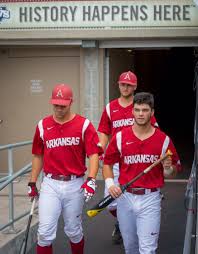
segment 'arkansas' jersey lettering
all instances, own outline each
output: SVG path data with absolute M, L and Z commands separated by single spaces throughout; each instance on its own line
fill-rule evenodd
M 48 149 L 57 147 L 62 146 L 66 146 L 79 145 L 80 139 L 79 137 L 67 137 L 63 138 L 59 138 L 53 139 L 46 141 L 46 145 Z
M 119 128 L 120 127 L 133 125 L 134 121 L 134 118 L 126 118 L 128 119 L 124 119 L 113 121 L 113 128 Z
M 158 160 L 159 156 L 157 155 L 140 154 L 139 154 L 136 155 L 124 156 L 124 163 L 127 164 L 145 163 L 153 163 Z

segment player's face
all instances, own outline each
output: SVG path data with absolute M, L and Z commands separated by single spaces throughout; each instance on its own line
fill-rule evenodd
M 154 114 L 154 110 L 152 110 L 148 104 L 134 104 L 133 111 L 134 118 L 137 125 L 142 126 L 144 126 L 148 124 L 149 122 L 150 124 L 150 120 L 153 114 Z
M 54 113 L 56 118 L 60 120 L 65 118 L 65 116 L 69 113 L 70 109 L 70 106 L 54 105 L 53 106 Z
M 127 98 L 134 94 L 135 89 L 136 91 L 136 86 L 133 86 L 126 83 L 120 83 L 119 86 L 120 93 L 122 97 Z

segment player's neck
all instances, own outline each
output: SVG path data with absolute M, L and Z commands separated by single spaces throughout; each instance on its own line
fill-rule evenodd
M 151 125 L 150 121 L 148 124 L 144 125 L 137 125 L 135 122 L 134 125 L 132 127 L 133 132 L 138 139 L 143 140 L 147 139 L 148 138 L 154 134 L 155 130 L 155 128 Z
M 63 124 L 70 121 L 74 118 L 76 114 L 69 112 L 62 117 L 56 117 L 56 115 L 53 115 L 54 121 L 60 124 Z
M 123 107 L 125 107 L 131 105 L 133 101 L 133 95 L 132 95 L 128 97 L 126 97 L 120 96 L 118 99 L 119 104 Z

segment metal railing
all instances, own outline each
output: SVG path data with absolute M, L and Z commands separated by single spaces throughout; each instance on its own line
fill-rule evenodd
M 195 253 L 193 249 L 195 248 L 195 241 L 196 233 L 195 229 L 196 215 L 197 208 L 196 207 L 196 197 L 197 199 L 196 190 L 196 165 L 195 160 L 192 167 L 191 175 L 190 175 L 186 190 L 185 197 L 185 207 L 187 211 L 186 230 L 185 234 L 184 243 L 183 254 L 186 254 Z
M 187 185 L 185 197 L 187 212 L 187 216 L 186 229 L 184 243 L 183 254 L 198 254 L 198 223 L 197 216 L 198 206 L 197 208 L 198 202 L 197 203 L 198 193 L 198 185 L 197 187 L 198 181 L 198 52 L 196 55 L 197 61 L 195 65 L 194 75 L 194 89 L 196 93 L 196 104 L 195 113 L 194 134 L 194 159 L 191 173 L 188 184 Z
M 8 227 L 10 228 L 8 229 L 9 233 L 15 233 L 17 232 L 14 227 L 14 223 L 25 216 L 29 213 L 29 211 L 25 212 L 26 213 L 21 214 L 17 217 L 14 216 L 14 200 L 13 185 L 13 181 L 17 178 L 31 171 L 32 164 L 30 163 L 29 163 L 18 171 L 14 173 L 14 171 L 13 150 L 19 147 L 30 145 L 32 144 L 32 141 L 28 141 L 24 142 L 21 142 L 13 144 L 3 145 L 5 146 L 0 146 L 0 151 L 5 150 L 9 151 L 8 152 L 8 175 L 5 176 L 0 178 L 0 191 L 4 189 L 4 188 L 8 186 L 8 191 L 9 191 L 8 195 L 9 201 L 9 219 L 8 223 L 1 225 L 0 226 L 0 231 Z

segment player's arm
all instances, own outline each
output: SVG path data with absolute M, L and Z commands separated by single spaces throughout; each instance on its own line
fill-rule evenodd
M 93 154 L 89 156 L 89 162 L 88 173 L 88 177 L 93 178 L 95 179 L 97 175 L 99 166 L 99 158 L 98 154 Z
M 33 155 L 32 162 L 32 170 L 30 176 L 30 180 L 28 184 L 28 193 L 29 197 L 34 198 L 38 197 L 38 190 L 36 186 L 36 182 L 40 173 L 42 169 L 43 161 L 43 156 L 41 155 Z
M 38 195 L 38 191 L 36 186 L 36 182 L 41 171 L 43 166 L 43 142 L 41 138 L 40 139 L 40 134 L 38 126 L 37 126 L 33 141 L 32 152 L 33 155 L 32 160 L 32 168 L 30 176 L 30 180 L 28 184 L 28 195 L 31 197 L 37 197 Z
M 84 193 L 85 199 L 86 202 L 90 200 L 94 194 L 96 189 L 96 177 L 98 172 L 99 166 L 99 154 L 102 154 L 103 151 L 102 150 L 101 145 L 99 145 L 99 139 L 96 131 L 92 123 L 89 123 L 89 125 L 86 130 L 85 135 L 85 147 L 86 153 L 89 159 L 88 171 L 88 175 L 87 180 L 83 183 L 84 184 L 80 187 L 84 189 Z
M 99 164 L 99 157 L 98 153 L 94 153 L 94 154 L 89 155 L 89 159 L 88 174 L 87 180 L 85 181 L 81 187 L 83 190 L 84 188 L 84 193 L 85 201 L 87 202 L 91 199 L 95 192 L 96 188 L 96 177 L 98 172 Z
M 113 165 L 109 165 L 105 164 L 103 167 L 102 174 L 103 172 L 103 177 L 106 181 L 107 178 L 111 178 L 114 179 L 113 169 Z
M 88 172 L 88 177 L 95 178 L 96 178 L 98 172 L 99 166 L 99 155 L 103 153 L 103 150 L 99 141 L 98 135 L 92 123 L 89 123 L 89 125 L 85 133 L 85 147 L 86 153 L 89 159 Z
M 30 182 L 36 182 L 40 173 L 42 169 L 43 163 L 43 155 L 33 155 L 32 162 L 32 169 L 30 177 Z
M 114 198 L 115 198 L 119 197 L 122 193 L 122 192 L 119 186 L 116 186 L 114 182 L 113 167 L 113 165 L 109 165 L 105 164 L 103 167 L 103 172 L 102 170 L 104 181 L 105 179 L 105 184 L 107 187 L 109 194 Z
M 105 150 L 109 141 L 109 135 L 108 135 L 104 133 L 100 133 L 99 135 L 100 143 L 103 149 L 104 150 Z

